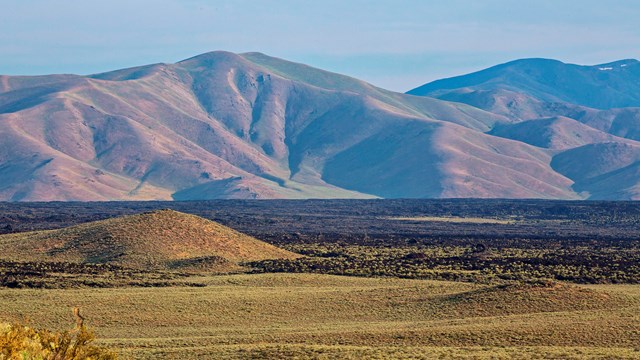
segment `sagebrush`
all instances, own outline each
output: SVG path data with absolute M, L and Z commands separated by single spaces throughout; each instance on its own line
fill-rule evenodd
M 95 338 L 94 332 L 85 325 L 81 325 L 71 330 L 61 331 L 52 331 L 45 329 L 38 329 L 23 323 L 16 323 L 8 325 L 0 326 L 0 360 L 18 359 L 23 360 L 78 360 L 82 359 L 103 360 L 117 359 L 116 354 L 109 350 L 92 344 Z

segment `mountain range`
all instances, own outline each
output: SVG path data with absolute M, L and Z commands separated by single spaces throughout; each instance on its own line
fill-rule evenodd
M 207 53 L 173 64 L 156 64 L 91 75 L 0 76 L 0 200 L 21 201 L 82 200 L 121 200 L 247 198 L 457 198 L 640 199 L 640 62 L 632 59 L 594 66 L 579 66 L 546 59 L 524 59 L 500 65 L 476 73 L 428 83 L 404 94 L 379 88 L 360 80 L 257 53 L 236 54 L 220 51 Z

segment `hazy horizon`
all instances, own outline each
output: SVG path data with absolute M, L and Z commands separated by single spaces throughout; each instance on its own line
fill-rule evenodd
M 126 2 L 122 0 L 100 3 L 71 0 L 61 5 L 51 0 L 11 1 L 4 5 L 4 14 L 10 14 L 0 24 L 0 75 L 34 75 L 58 73 L 88 74 L 160 62 L 170 63 L 214 50 L 241 52 L 255 51 L 362 79 L 380 87 L 403 92 L 430 81 L 471 72 L 516 59 L 533 57 L 550 58 L 570 63 L 589 65 L 640 57 L 640 32 L 635 21 L 640 13 L 640 5 L 627 1 L 612 1 L 605 7 L 593 0 L 556 2 L 545 0 L 529 4 L 517 4 L 504 0 L 492 0 L 479 3 L 467 0 L 455 0 L 447 3 L 416 1 L 395 2 L 339 1 L 314 2 L 289 0 L 276 2 L 176 0 Z

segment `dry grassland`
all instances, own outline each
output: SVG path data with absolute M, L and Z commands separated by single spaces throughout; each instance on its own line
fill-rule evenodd
M 287 357 L 328 359 L 333 358 L 400 358 L 421 359 L 444 358 L 573 358 L 632 359 L 640 357 L 640 286 L 630 285 L 577 286 L 573 285 L 483 285 L 466 283 L 385 278 L 359 278 L 305 274 L 253 274 L 194 278 L 207 287 L 132 288 L 44 290 L 40 289 L 1 289 L 0 294 L 0 322 L 8 322 L 22 318 L 53 329 L 67 329 L 71 319 L 70 308 L 80 306 L 102 345 L 117 349 L 124 358 L 278 358 Z

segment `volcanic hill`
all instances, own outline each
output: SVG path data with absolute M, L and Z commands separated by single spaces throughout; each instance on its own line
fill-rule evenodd
M 301 256 L 281 249 L 209 220 L 196 216 L 169 210 L 161 210 L 152 212 L 92 222 L 61 229 L 13 234 L 0 236 L 0 258 L 4 260 L 112 264 L 135 269 L 197 269 L 226 272 L 241 269 L 239 263 L 269 259 L 291 259 Z

